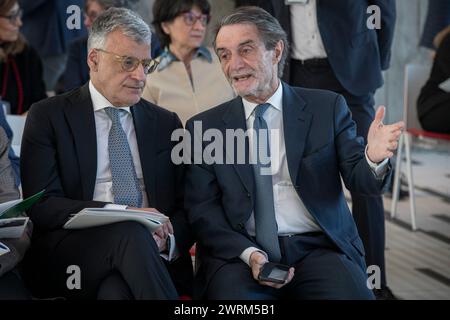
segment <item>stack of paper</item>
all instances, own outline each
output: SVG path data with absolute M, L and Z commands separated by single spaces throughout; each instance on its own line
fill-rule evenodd
M 86 208 L 74 215 L 68 220 L 64 226 L 65 229 L 80 229 L 93 227 L 126 221 L 135 221 L 143 224 L 152 233 L 164 223 L 170 219 L 163 214 L 156 212 L 150 212 L 141 210 L 121 209 L 93 208 Z

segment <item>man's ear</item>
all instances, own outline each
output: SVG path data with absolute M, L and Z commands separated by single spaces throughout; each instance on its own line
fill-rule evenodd
M 284 42 L 281 40 L 279 40 L 274 49 L 274 60 L 273 62 L 277 64 L 281 59 L 284 48 Z
M 88 65 L 90 69 L 90 71 L 97 72 L 98 70 L 98 60 L 99 56 L 98 55 L 98 51 L 94 49 L 90 49 L 88 53 L 87 60 Z

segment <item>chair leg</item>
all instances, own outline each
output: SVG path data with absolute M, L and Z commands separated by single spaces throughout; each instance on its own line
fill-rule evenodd
M 412 171 L 411 146 L 411 136 L 408 134 L 406 134 L 405 141 L 405 149 L 407 168 L 408 185 L 409 191 L 410 206 L 411 224 L 412 230 L 414 231 L 417 229 L 416 222 L 415 201 L 414 188 L 413 176 Z
M 398 147 L 396 164 L 395 169 L 394 181 L 392 197 L 391 208 L 391 218 L 394 219 L 396 215 L 397 211 L 397 204 L 399 196 L 400 180 L 401 172 L 402 153 L 404 142 L 405 136 L 404 138 L 405 133 L 400 136 Z

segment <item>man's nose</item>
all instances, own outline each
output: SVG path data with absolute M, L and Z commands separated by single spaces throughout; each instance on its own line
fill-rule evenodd
M 145 81 L 146 79 L 146 75 L 144 71 L 144 67 L 143 67 L 142 63 L 139 63 L 139 64 L 136 68 L 132 73 L 132 78 L 141 81 Z

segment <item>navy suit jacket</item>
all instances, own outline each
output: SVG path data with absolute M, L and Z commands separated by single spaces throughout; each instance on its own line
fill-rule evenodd
M 338 80 L 345 89 L 354 95 L 358 96 L 373 92 L 383 84 L 382 70 L 386 70 L 389 66 L 396 16 L 396 9 L 395 0 L 368 0 L 364 1 L 346 0 L 317 0 L 317 19 L 319 29 L 330 64 Z M 261 6 L 278 19 L 288 36 L 288 42 L 292 43 L 291 32 L 291 19 L 289 7 L 279 0 L 252 0 L 240 2 L 254 4 Z M 381 29 L 367 29 L 366 22 L 371 13 L 366 12 L 369 5 L 377 5 L 380 9 Z M 289 59 L 285 69 L 284 79 L 289 80 Z
M 368 195 L 379 195 L 390 180 L 390 169 L 384 179 L 377 179 L 371 170 L 365 158 L 363 139 L 356 136 L 356 127 L 343 97 L 330 91 L 296 88 L 283 83 L 283 116 L 286 154 L 290 176 L 298 195 L 323 231 L 347 256 L 358 264 L 365 272 L 364 249 L 342 190 L 341 175 L 347 188 L 358 193 Z M 188 219 L 198 240 L 197 245 L 200 264 L 197 274 L 196 286 L 197 294 L 202 295 L 211 277 L 220 266 L 233 259 L 239 259 L 240 254 L 248 247 L 260 247 L 246 231 L 245 225 L 254 208 L 255 192 L 252 167 L 248 164 L 203 164 L 189 164 L 186 174 L 185 202 L 188 212 Z M 241 97 L 232 100 L 193 117 L 187 123 L 186 128 L 191 134 L 194 143 L 194 121 L 202 121 L 202 131 L 213 128 L 220 130 L 225 137 L 225 129 L 246 129 L 244 110 Z M 204 148 L 208 144 L 199 142 Z
M 84 4 L 84 0 L 19 0 L 19 4 L 23 10 L 23 24 L 21 31 L 29 42 L 37 51 L 41 57 L 65 54 L 71 41 L 88 33 L 83 23 L 82 18 Z M 66 23 L 68 18 L 72 16 L 72 11 L 69 15 L 66 11 L 70 5 L 77 5 L 80 9 L 80 29 L 68 29 Z
M 94 111 L 88 87 L 87 83 L 81 87 L 64 94 L 47 99 L 34 104 L 29 111 L 23 135 L 21 150 L 21 172 L 24 198 L 44 189 L 46 194 L 27 212 L 35 225 L 35 240 L 42 238 L 39 242 L 51 250 L 68 231 L 61 228 L 70 216 L 87 207 L 103 207 L 106 203 L 93 200 L 97 169 L 97 150 Z M 177 115 L 141 99 L 138 103 L 131 108 L 145 185 L 150 207 L 154 207 L 169 216 L 173 225 L 178 247 L 181 252 L 187 252 L 193 243 L 183 207 L 183 191 L 184 169 L 183 165 L 175 165 L 171 160 L 171 150 L 174 144 L 171 140 L 172 130 L 183 127 Z

